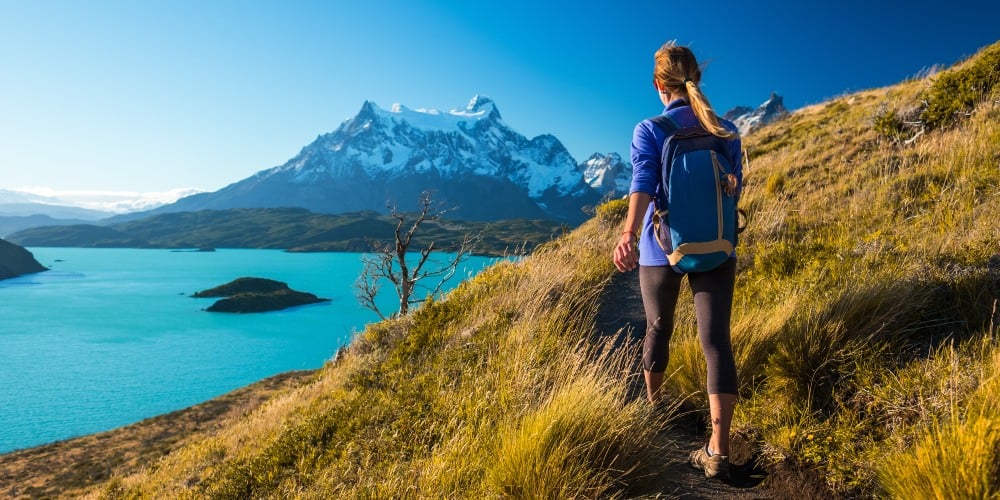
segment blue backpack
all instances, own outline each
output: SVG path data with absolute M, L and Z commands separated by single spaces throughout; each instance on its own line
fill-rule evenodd
M 655 209 L 653 218 L 656 240 L 666 253 L 670 265 L 678 272 L 705 272 L 717 267 L 729 259 L 737 243 L 738 221 L 735 195 L 727 195 L 724 187 L 732 175 L 727 141 L 708 132 L 700 127 L 682 128 L 667 115 L 660 115 L 650 120 L 668 135 L 661 152 L 661 188 L 654 199 Z

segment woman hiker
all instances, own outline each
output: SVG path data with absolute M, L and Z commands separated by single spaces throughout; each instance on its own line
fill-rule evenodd
M 639 280 L 647 324 L 642 355 L 643 369 L 648 398 L 652 402 L 658 400 L 668 360 L 668 349 L 673 327 L 673 317 L 683 273 L 674 270 L 669 263 L 665 251 L 656 241 L 654 230 L 654 198 L 667 191 L 661 180 L 661 151 L 669 133 L 648 118 L 635 126 L 631 147 L 633 170 L 627 217 L 613 256 L 615 266 L 623 272 L 639 268 Z M 690 454 L 690 465 L 705 472 L 706 477 L 728 476 L 729 433 L 738 391 L 736 368 L 730 341 L 730 323 L 736 268 L 735 252 L 724 263 L 709 271 L 687 273 L 696 311 L 698 335 L 707 364 L 707 382 L 712 430 L 710 442 Z M 728 196 L 738 196 L 742 183 L 741 146 L 737 128 L 730 122 L 717 117 L 700 88 L 701 71 L 694 55 L 689 48 L 669 41 L 656 52 L 653 82 L 665 107 L 663 113 L 681 128 L 700 126 L 705 131 L 724 140 L 732 176 L 723 176 L 722 188 Z

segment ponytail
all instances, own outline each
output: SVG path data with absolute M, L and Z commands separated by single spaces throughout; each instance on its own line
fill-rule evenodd
M 688 102 L 702 127 L 707 131 L 719 137 L 726 138 L 731 138 L 735 136 L 734 132 L 722 126 L 718 118 L 707 99 L 701 91 L 698 85 L 701 77 L 701 70 L 691 50 L 687 47 L 677 45 L 675 41 L 669 41 L 656 52 L 655 57 L 654 80 L 660 88 L 669 90 L 673 94 L 687 97 Z
M 685 89 L 689 99 L 689 103 L 694 113 L 702 127 L 707 131 L 721 138 L 731 138 L 736 135 L 730 130 L 722 126 L 716 114 L 707 99 L 694 81 L 689 79 L 685 81 Z

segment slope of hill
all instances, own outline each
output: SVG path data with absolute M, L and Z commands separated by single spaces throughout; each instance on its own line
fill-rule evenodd
M 1000 448 L 1000 359 L 998 301 L 1000 294 L 1000 87 L 996 87 L 1000 43 L 948 71 L 931 77 L 845 96 L 802 110 L 745 138 L 749 154 L 743 203 L 752 221 L 741 242 L 732 335 L 741 383 L 735 427 L 771 474 L 752 494 L 768 497 L 988 497 L 997 493 L 995 451 Z M 457 288 L 442 301 L 429 303 L 404 318 L 372 325 L 310 382 L 277 397 L 240 421 L 178 449 L 150 468 L 126 471 L 93 490 L 106 498 L 208 497 L 213 498 L 589 497 L 677 495 L 676 477 L 686 474 L 668 462 L 694 439 L 665 439 L 692 426 L 671 427 L 670 406 L 653 410 L 637 396 L 636 335 L 614 336 L 615 325 L 630 325 L 636 303 L 622 300 L 635 276 L 616 276 L 609 258 L 625 210 L 622 200 L 600 206 L 596 218 L 518 262 L 500 263 Z M 703 411 L 705 374 L 688 290 L 679 302 L 666 389 L 677 406 Z M 684 487 L 685 494 L 737 495 L 737 489 L 701 479 Z M 897 116 L 918 117 L 925 125 L 921 135 L 891 125 Z M 939 98 L 959 113 L 937 122 Z M 940 89 L 955 82 L 973 83 L 951 92 Z
M 118 223 L 107 227 L 92 225 L 53 226 L 28 229 L 9 235 L 10 240 L 24 246 L 35 247 L 61 246 L 76 247 L 179 248 L 254 248 L 287 249 L 291 251 L 343 251 L 364 252 L 370 250 L 372 241 L 391 241 L 396 222 L 388 216 L 367 212 L 334 215 L 313 213 L 301 208 L 276 208 L 272 209 L 234 209 L 160 214 L 134 221 Z M 465 234 L 481 231 L 483 236 L 474 249 L 475 253 L 499 255 L 521 249 L 529 250 L 550 239 L 564 227 L 557 222 L 543 220 L 508 220 L 489 223 L 442 220 L 427 222 L 414 240 L 414 244 L 424 247 L 433 240 L 441 248 L 459 244 Z

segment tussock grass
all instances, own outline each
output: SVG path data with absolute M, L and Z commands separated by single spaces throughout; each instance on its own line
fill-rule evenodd
M 665 445 L 657 439 L 657 432 L 664 422 L 657 422 L 663 415 L 654 415 L 644 401 L 635 401 L 624 405 L 625 387 L 615 379 L 590 368 L 590 373 L 569 373 L 568 379 L 536 410 L 527 414 L 505 433 L 513 436 L 500 447 L 497 458 L 488 469 L 486 477 L 493 489 L 506 497 L 525 498 L 603 498 L 626 488 L 621 479 L 631 475 L 637 483 L 653 477 L 661 463 L 648 456 L 631 456 L 633 450 L 657 450 Z M 628 363 L 618 354 L 616 362 L 602 365 L 620 374 Z M 578 366 L 589 366 L 582 358 Z
M 1000 464 L 996 453 L 1000 446 L 1000 421 L 995 417 L 1000 409 L 1000 351 L 995 343 L 990 343 L 984 352 L 966 354 L 976 360 L 974 372 L 966 374 L 979 387 L 971 387 L 958 381 L 958 388 L 950 385 L 957 381 L 949 377 L 944 396 L 952 398 L 944 408 L 937 408 L 925 431 L 918 436 L 912 446 L 890 456 L 878 470 L 881 483 L 888 494 L 897 498 L 993 498 L 1000 495 Z M 967 360 L 960 360 L 956 350 L 950 349 L 941 355 L 955 372 L 968 371 L 958 367 L 955 362 L 967 363 Z M 970 400 L 962 405 L 961 400 Z
M 753 441 L 772 472 L 764 487 L 770 496 L 863 497 L 984 497 L 997 495 L 999 432 L 995 417 L 1000 365 L 997 347 L 1000 268 L 1000 104 L 995 87 L 970 102 L 960 101 L 946 124 L 918 134 L 890 134 L 903 121 L 918 116 L 925 96 L 948 100 L 942 83 L 991 65 L 997 46 L 951 69 L 886 88 L 866 90 L 803 109 L 744 138 L 749 155 L 742 205 L 752 222 L 741 238 L 733 321 L 733 340 L 741 386 L 734 427 Z M 637 375 L 635 351 L 595 344 L 592 333 L 599 298 L 614 274 L 610 257 L 626 204 L 616 199 L 597 208 L 594 219 L 517 262 L 501 263 L 405 317 L 368 326 L 336 364 L 327 365 L 314 382 L 278 398 L 235 425 L 175 452 L 144 473 L 115 479 L 103 491 L 107 498 L 212 498 L 627 497 L 651 493 L 666 477 L 661 429 L 670 423 L 627 397 L 626 387 Z M 706 408 L 704 363 L 698 344 L 691 295 L 685 286 L 678 304 L 665 391 L 676 405 Z
M 648 480 L 662 463 L 663 440 L 656 437 L 666 424 L 661 414 L 653 414 L 646 403 L 626 400 L 634 350 L 598 345 L 592 337 L 598 298 L 613 272 L 609 257 L 613 240 L 607 236 L 621 220 L 613 213 L 598 217 L 571 234 L 543 246 L 521 261 L 498 264 L 458 287 L 443 300 L 428 302 L 407 317 L 370 325 L 337 362 L 326 367 L 312 384 L 279 398 L 222 434 L 189 446 L 166 458 L 155 470 L 117 480 L 103 492 L 109 498 L 154 497 L 265 498 L 395 498 L 421 496 L 612 497 L 649 488 Z

